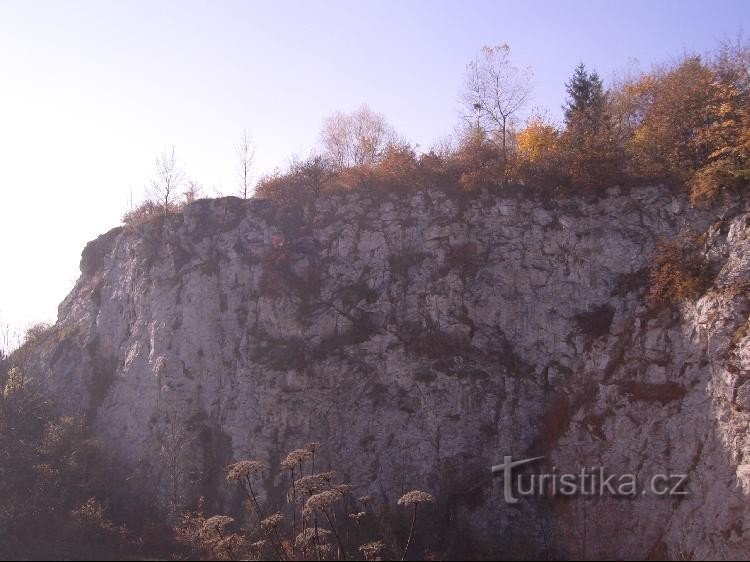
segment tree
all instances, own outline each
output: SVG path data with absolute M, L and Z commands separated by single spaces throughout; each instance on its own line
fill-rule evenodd
M 570 128 L 583 125 L 592 128 L 597 127 L 603 118 L 606 100 L 602 82 L 596 71 L 588 72 L 584 64 L 580 63 L 575 69 L 572 77 L 566 84 L 566 91 L 568 95 L 568 99 L 563 106 L 566 125 Z
M 239 192 L 243 199 L 247 199 L 249 194 L 251 183 L 251 171 L 255 155 L 255 148 L 250 139 L 246 131 L 243 131 L 243 135 L 236 149 L 239 162 L 238 178 L 239 188 Z
M 325 155 L 336 170 L 359 166 L 372 165 L 379 161 L 388 145 L 396 141 L 396 133 L 383 115 L 372 111 L 369 107 L 363 104 L 357 111 L 348 114 L 337 112 L 325 120 L 321 134 L 321 140 Z
M 656 70 L 643 76 L 635 83 L 629 86 L 629 95 L 634 101 L 631 105 L 636 125 L 627 146 L 632 161 L 633 175 L 652 181 L 667 181 L 682 183 L 689 180 L 706 161 L 711 151 L 707 142 L 697 134 L 715 120 L 708 110 L 716 96 L 717 86 L 710 68 L 697 56 L 690 56 L 673 66 Z
M 560 131 L 544 114 L 538 113 L 528 119 L 525 126 L 516 136 L 517 154 L 514 162 L 515 172 L 522 183 L 531 183 L 544 185 L 550 187 L 556 187 L 558 170 L 560 166 Z
M 581 63 L 575 68 L 572 78 L 565 84 L 568 97 L 563 107 L 566 127 L 561 139 L 565 166 L 565 174 L 570 183 L 579 187 L 588 188 L 606 186 L 620 179 L 622 164 L 622 146 L 613 124 L 609 107 L 609 101 L 601 80 L 595 71 L 588 72 L 585 65 Z
M 201 184 L 195 181 L 190 180 L 186 182 L 185 189 L 183 193 L 184 199 L 184 204 L 189 204 L 199 199 L 203 196 L 203 188 Z
M 385 150 L 382 158 L 373 169 L 374 181 L 379 187 L 389 189 L 400 189 L 419 188 L 421 181 L 416 153 L 409 144 L 392 143 Z
M 747 188 L 750 183 L 750 44 L 737 41 L 736 43 L 724 42 L 711 66 L 714 77 L 714 94 L 707 108 L 710 118 L 707 124 L 700 128 L 695 137 L 696 142 L 705 145 L 710 152 L 706 164 L 697 170 L 690 182 L 692 204 L 708 203 L 715 199 L 723 189 Z
M 189 450 L 195 439 L 182 421 L 177 419 L 174 414 L 170 413 L 166 422 L 167 426 L 161 436 L 160 462 L 165 472 L 165 483 L 168 490 L 168 496 L 167 500 L 169 516 L 175 520 L 185 501 L 185 492 L 184 488 L 188 480 L 192 467 L 188 459 Z
M 452 159 L 458 169 L 457 183 L 464 191 L 470 191 L 484 187 L 500 187 L 504 184 L 506 172 L 505 160 L 496 143 L 489 139 L 485 130 L 481 128 L 473 128 L 466 131 L 464 137 L 460 139 L 458 148 Z
M 174 145 L 169 152 L 164 152 L 156 158 L 155 166 L 156 168 L 156 177 L 151 183 L 149 197 L 156 201 L 162 208 L 165 215 L 174 210 L 178 193 L 178 190 L 184 181 L 184 174 L 177 165 Z
M 333 177 L 333 171 L 329 161 L 319 155 L 314 155 L 304 161 L 295 161 L 291 162 L 287 171 L 283 172 L 279 171 L 271 175 L 262 177 L 258 183 L 254 196 L 261 199 L 273 199 L 286 206 L 303 206 L 311 203 L 318 198 L 323 190 Z
M 5 374 L 4 362 L 7 358 L 13 348 L 18 346 L 14 340 L 17 339 L 12 337 L 10 325 L 2 322 L 0 325 L 0 382 Z
M 508 156 L 508 137 L 513 118 L 527 102 L 531 92 L 531 71 L 527 68 L 518 68 L 510 62 L 510 47 L 506 44 L 496 46 L 485 46 L 480 55 L 467 65 L 462 100 L 466 111 L 465 118 L 472 123 L 476 119 L 476 126 L 482 128 L 500 139 L 503 170 Z

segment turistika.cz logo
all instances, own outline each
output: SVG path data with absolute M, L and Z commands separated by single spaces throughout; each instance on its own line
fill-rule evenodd
M 514 470 L 541 461 L 545 457 L 537 457 L 514 461 L 511 456 L 505 456 L 503 464 L 491 467 L 493 476 L 502 476 L 504 480 L 504 498 L 507 504 L 517 504 L 520 497 L 549 497 L 562 496 L 613 497 L 634 498 L 638 496 L 654 495 L 660 497 L 684 497 L 688 495 L 687 486 L 687 474 L 656 474 L 643 485 L 639 482 L 638 476 L 634 474 L 609 474 L 605 467 L 584 467 L 577 473 L 562 473 L 555 466 L 550 473 L 516 473 L 514 478 Z

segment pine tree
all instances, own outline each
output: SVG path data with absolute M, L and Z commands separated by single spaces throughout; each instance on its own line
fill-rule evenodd
M 567 127 L 584 125 L 588 127 L 596 127 L 601 124 L 606 104 L 606 98 L 602 81 L 596 71 L 588 72 L 584 64 L 580 63 L 575 69 L 572 77 L 566 84 L 566 90 L 569 97 L 563 107 Z
M 605 187 L 617 182 L 621 165 L 620 150 L 609 113 L 607 94 L 604 90 L 602 81 L 595 71 L 589 72 L 581 62 L 576 68 L 572 77 L 566 84 L 568 98 L 564 106 L 566 127 L 562 139 L 563 150 L 566 154 L 567 168 L 566 175 L 570 183 L 582 187 Z

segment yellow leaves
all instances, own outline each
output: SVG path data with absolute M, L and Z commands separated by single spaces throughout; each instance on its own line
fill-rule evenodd
M 536 116 L 529 121 L 525 128 L 518 133 L 516 138 L 518 153 L 520 157 L 531 163 L 535 164 L 540 162 L 558 149 L 559 143 L 559 133 L 556 127 L 545 121 L 543 117 Z
M 689 179 L 708 152 L 705 140 L 700 132 L 717 121 L 715 116 L 719 108 L 713 109 L 718 90 L 714 74 L 698 57 L 688 57 L 675 66 L 655 71 L 642 77 L 619 93 L 620 98 L 627 100 L 621 104 L 635 117 L 631 121 L 635 126 L 627 143 L 632 161 L 631 166 L 635 174 L 652 179 L 668 179 L 682 181 Z

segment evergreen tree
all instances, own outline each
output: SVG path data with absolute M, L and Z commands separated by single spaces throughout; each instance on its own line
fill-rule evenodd
M 612 125 L 608 103 L 608 98 L 599 75 L 594 71 L 589 72 L 581 62 L 576 68 L 572 77 L 566 84 L 568 98 L 563 108 L 565 112 L 566 129 L 562 137 L 562 144 L 567 164 L 566 176 L 571 184 L 581 187 L 606 187 L 617 182 L 622 164 L 620 160 L 622 151 Z
M 582 126 L 588 127 L 597 127 L 601 124 L 606 104 L 606 95 L 603 88 L 603 83 L 596 71 L 588 72 L 584 64 L 580 63 L 575 69 L 572 77 L 566 84 L 568 99 L 563 107 L 567 128 Z

